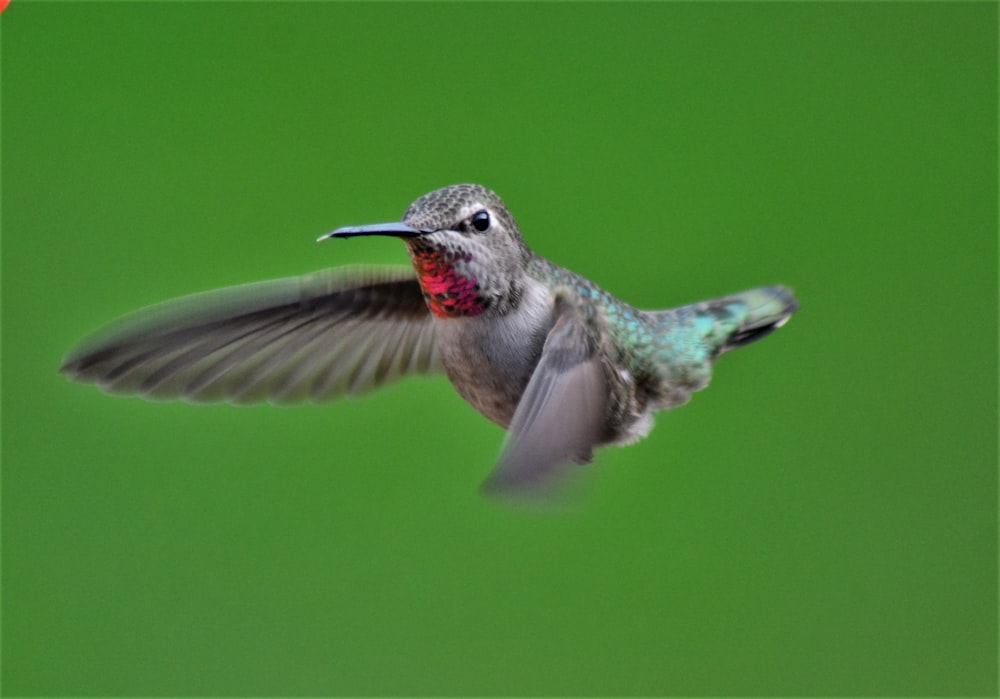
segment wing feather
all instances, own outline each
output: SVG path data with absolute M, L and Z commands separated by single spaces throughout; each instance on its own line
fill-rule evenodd
M 327 270 L 308 275 L 227 288 L 186 297 L 138 311 L 115 322 L 82 343 L 66 357 L 60 370 L 76 381 L 91 382 L 112 393 L 136 394 L 155 399 L 180 399 L 196 402 L 287 402 L 331 399 L 342 393 L 362 393 L 409 374 L 436 372 L 442 369 L 432 320 L 411 267 L 366 268 L 359 267 Z
M 553 495 L 563 479 L 569 462 L 586 463 L 591 459 L 593 448 L 599 443 L 609 407 L 609 389 L 605 370 L 596 351 L 596 345 L 585 324 L 567 303 L 560 301 L 558 318 L 548 336 L 540 359 L 513 416 L 506 441 L 499 460 L 483 487 L 487 493 L 516 497 Z

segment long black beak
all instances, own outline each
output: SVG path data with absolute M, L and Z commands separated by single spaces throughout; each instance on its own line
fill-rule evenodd
M 427 234 L 434 231 L 417 229 L 400 222 L 343 227 L 318 237 L 317 242 L 321 242 L 333 238 L 345 238 L 359 236 L 378 235 L 405 238 L 415 237 Z

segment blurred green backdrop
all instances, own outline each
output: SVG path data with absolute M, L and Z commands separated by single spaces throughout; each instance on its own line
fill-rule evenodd
M 997 688 L 997 4 L 990 3 L 491 4 L 38 3 L 16 0 L 3 16 L 3 688 L 7 695 L 443 694 L 796 695 L 995 695 Z M 633 447 L 600 453 L 594 485 L 575 511 L 545 514 L 504 509 L 476 494 L 504 435 L 459 399 L 444 379 L 411 380 L 360 400 L 293 408 L 165 405 L 107 396 L 56 375 L 61 356 L 81 337 L 121 313 L 185 293 L 356 262 L 405 262 L 403 245 L 379 238 L 314 246 L 315 236 L 340 225 L 393 219 L 426 190 L 461 181 L 480 181 L 503 195 L 535 249 L 641 307 L 666 307 L 778 281 L 795 287 L 803 309 L 781 333 L 721 360 L 713 385 Z

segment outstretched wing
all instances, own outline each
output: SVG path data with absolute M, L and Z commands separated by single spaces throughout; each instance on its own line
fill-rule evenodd
M 569 462 L 588 463 L 592 456 L 592 450 L 600 440 L 609 405 L 609 389 L 606 376 L 594 343 L 584 323 L 570 305 L 560 300 L 557 307 L 558 317 L 546 340 L 540 360 L 513 415 L 507 439 L 497 465 L 483 485 L 484 491 L 490 494 L 513 496 L 544 496 L 554 493 Z
M 138 311 L 115 322 L 83 342 L 66 357 L 60 370 L 75 380 L 95 383 L 108 392 L 162 399 L 178 398 L 195 402 L 227 401 L 232 403 L 318 401 L 344 394 L 358 394 L 410 373 L 426 373 L 442 370 L 432 320 L 414 273 L 410 267 L 346 268 L 324 270 L 313 274 L 232 287 L 184 297 Z

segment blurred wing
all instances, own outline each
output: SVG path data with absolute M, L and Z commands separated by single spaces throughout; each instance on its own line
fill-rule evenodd
M 60 370 L 77 381 L 93 382 L 108 392 L 139 395 L 156 399 L 178 398 L 196 402 L 228 401 L 233 403 L 314 401 L 363 392 L 408 374 L 441 371 L 432 319 L 413 271 L 410 267 L 348 268 L 324 270 L 313 274 L 226 288 L 176 299 L 125 316 L 83 342 L 66 357 Z
M 593 447 L 598 444 L 608 409 L 609 389 L 604 369 L 586 327 L 569 305 L 559 301 L 560 314 L 548 336 L 539 362 L 514 413 L 505 445 L 497 465 L 483 485 L 483 490 L 490 494 L 513 496 L 544 496 L 554 494 L 570 461 L 585 463 L 590 462 Z

